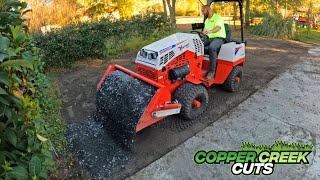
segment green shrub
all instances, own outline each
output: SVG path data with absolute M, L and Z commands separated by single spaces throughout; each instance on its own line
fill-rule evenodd
M 54 159 L 51 151 L 52 145 L 49 139 L 49 132 L 53 132 L 56 130 L 51 126 L 47 110 L 50 99 L 46 93 L 48 82 L 43 72 L 43 63 L 40 58 L 38 48 L 31 43 L 27 27 L 23 24 L 24 20 L 22 17 L 26 12 L 27 3 L 16 0 L 5 0 L 0 2 L 0 15 L 1 19 L 0 24 L 0 179 L 36 179 L 47 178 L 48 172 L 55 172 Z
M 171 34 L 170 30 L 169 32 L 159 33 L 153 33 L 152 36 L 137 36 L 131 37 L 125 40 L 126 41 L 119 41 L 121 42 L 117 43 L 117 38 L 115 37 L 110 37 L 105 43 L 105 50 L 104 52 L 105 56 L 113 55 L 117 55 L 124 52 L 131 52 L 135 51 L 137 52 L 143 47 L 162 38 L 170 35 Z
M 65 27 L 58 31 L 50 32 L 44 35 L 40 34 L 35 34 L 34 39 L 37 46 L 42 49 L 42 54 L 46 64 L 46 67 L 68 67 L 73 65 L 75 61 L 88 58 L 103 58 L 109 55 L 113 54 L 113 48 L 123 45 L 131 38 L 137 36 L 147 38 L 151 37 L 155 33 L 168 31 L 169 25 L 162 14 L 148 14 L 146 15 L 133 16 L 130 20 L 124 20 L 112 21 L 104 19 L 97 22 L 92 22 L 70 25 Z M 105 50 L 106 47 L 110 49 Z
M 293 20 L 289 20 L 285 18 L 280 15 L 266 15 L 260 24 L 257 25 L 250 28 L 251 33 L 258 35 L 267 36 L 269 36 L 275 38 L 293 38 L 295 33 L 295 28 Z

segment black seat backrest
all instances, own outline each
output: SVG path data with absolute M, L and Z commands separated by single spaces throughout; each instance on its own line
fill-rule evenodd
M 193 23 L 192 26 L 192 30 L 196 30 L 199 29 L 203 30 L 204 28 L 204 23 Z
M 231 35 L 231 29 L 229 24 L 224 24 L 226 33 L 225 43 L 231 42 L 230 41 Z

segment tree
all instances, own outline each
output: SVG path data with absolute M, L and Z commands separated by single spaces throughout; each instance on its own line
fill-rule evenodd
M 245 19 L 245 26 L 248 27 L 250 23 L 250 0 L 246 0 L 246 4 Z
M 127 18 L 132 16 L 133 12 L 133 8 L 134 0 L 113 0 L 112 2 L 116 4 L 116 8 L 119 12 L 121 18 Z
M 126 18 L 132 16 L 133 12 L 133 5 L 134 1 L 132 0 L 81 0 L 81 2 L 79 1 L 82 5 L 84 10 L 85 10 L 85 14 L 92 18 L 98 18 L 102 16 L 107 13 L 110 13 L 118 11 L 120 15 L 121 18 Z
M 31 31 L 40 31 L 41 26 L 54 25 L 64 25 L 73 23 L 77 18 L 78 3 L 74 0 L 56 0 L 52 1 L 46 0 L 26 0 L 26 1 L 29 5 L 33 12 L 26 14 L 26 16 L 28 20 L 28 25 Z
M 176 14 L 175 10 L 176 4 L 176 0 L 163 0 L 163 5 L 166 10 L 166 7 L 168 7 L 170 16 L 170 21 L 174 28 L 176 28 Z
M 94 1 L 90 0 L 85 4 L 83 4 L 83 5 L 85 9 L 85 14 L 90 15 L 88 16 L 92 18 L 100 16 L 106 13 L 110 13 L 114 12 L 116 8 L 114 2 L 113 4 L 111 0 L 102 0 Z
M 312 0 L 310 0 L 309 6 L 307 14 L 307 23 L 308 35 L 311 27 L 310 20 L 312 16 Z
M 162 0 L 164 10 L 164 14 L 166 18 L 168 14 L 167 10 L 167 7 L 166 0 Z
M 237 7 L 238 9 L 237 4 L 235 1 L 233 4 L 233 14 L 234 28 L 236 31 L 236 27 L 237 13 Z

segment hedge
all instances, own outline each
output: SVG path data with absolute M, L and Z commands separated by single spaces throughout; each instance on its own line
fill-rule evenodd
M 42 55 L 47 67 L 69 67 L 73 65 L 75 61 L 76 61 L 88 58 L 104 58 L 110 55 L 110 49 L 124 45 L 132 38 L 137 37 L 149 38 L 157 34 L 165 32 L 170 30 L 170 24 L 168 24 L 165 17 L 161 14 L 147 14 L 143 15 L 135 16 L 128 20 L 121 20 L 113 21 L 105 19 L 95 22 L 88 22 L 66 26 L 59 30 L 50 32 L 46 34 L 33 34 L 33 38 L 37 46 L 42 49 Z
M 27 27 L 23 24 L 24 20 L 22 17 L 26 12 L 27 3 L 16 0 L 5 0 L 0 2 L 0 15 L 1 19 L 0 24 L 0 179 L 47 179 L 49 173 L 56 173 L 55 162 L 52 152 L 53 146 L 49 137 L 56 130 L 51 125 L 50 120 L 47 115 L 51 99 L 47 94 L 48 81 L 44 73 L 43 63 L 40 58 L 39 53 L 39 49 L 31 42 Z M 61 138 L 60 141 L 65 141 Z

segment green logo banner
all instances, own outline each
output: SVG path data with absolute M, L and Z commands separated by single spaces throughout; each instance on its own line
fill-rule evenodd
M 264 175 L 268 175 L 272 174 L 274 170 L 275 164 L 310 164 L 307 158 L 313 150 L 313 146 L 308 144 L 302 144 L 294 143 L 290 144 L 286 142 L 282 141 L 277 141 L 271 145 L 256 145 L 252 143 L 247 142 L 243 142 L 241 146 L 242 150 L 238 151 L 202 151 L 204 150 L 199 151 L 195 154 L 194 159 L 195 163 L 200 164 L 228 164 L 233 163 L 231 168 L 231 172 L 235 175 L 241 175 L 239 174 L 250 175 L 252 174 L 257 175 L 263 174 Z

